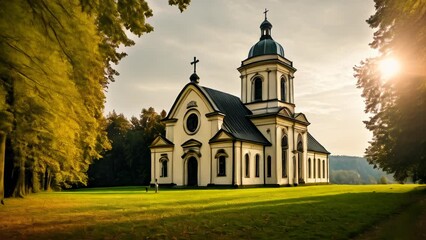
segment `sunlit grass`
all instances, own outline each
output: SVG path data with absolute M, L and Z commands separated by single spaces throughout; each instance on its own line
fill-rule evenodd
M 146 238 L 159 239 L 242 239 L 329 238 L 346 238 L 354 236 L 393 214 L 420 196 L 424 197 L 424 191 L 412 191 L 423 187 L 416 185 L 392 185 L 336 186 L 331 185 L 287 188 L 219 189 L 194 190 L 161 189 L 157 195 L 152 190 L 146 194 L 145 187 L 104 188 L 34 194 L 24 199 L 7 199 L 6 206 L 0 207 L 0 239 L 40 238 L 83 239 L 141 239 Z

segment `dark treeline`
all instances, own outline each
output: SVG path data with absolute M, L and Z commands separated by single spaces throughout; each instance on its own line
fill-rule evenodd
M 89 171 L 89 187 L 133 185 L 147 185 L 150 181 L 150 171 L 151 167 L 149 146 L 154 139 L 159 134 L 165 134 L 165 129 L 164 125 L 160 120 L 166 116 L 164 109 L 159 115 L 152 107 L 148 109 L 143 109 L 139 118 L 133 117 L 129 120 L 122 114 L 118 114 L 114 111 L 107 116 L 107 135 L 111 142 L 112 148 L 103 155 L 105 156 L 90 166 Z

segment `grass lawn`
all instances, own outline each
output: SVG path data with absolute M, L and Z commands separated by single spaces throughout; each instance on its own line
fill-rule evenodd
M 33 194 L 24 199 L 6 199 L 6 206 L 0 206 L 0 239 L 217 239 L 343 239 L 355 237 L 378 224 L 401 212 L 413 203 L 426 198 L 425 185 L 326 185 L 283 188 L 214 189 L 197 190 L 161 189 L 157 195 L 152 190 L 147 194 L 144 187 L 128 187 L 85 189 L 69 191 Z

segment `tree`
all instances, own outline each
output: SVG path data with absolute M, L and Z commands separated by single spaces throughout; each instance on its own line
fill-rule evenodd
M 376 29 L 371 47 L 379 50 L 380 56 L 367 59 L 354 68 L 357 80 L 357 87 L 362 89 L 362 95 L 365 99 L 365 112 L 371 114 L 370 120 L 365 121 L 367 129 L 373 132 L 373 138 L 366 150 L 366 157 L 369 162 L 389 173 L 393 173 L 396 180 L 401 182 L 408 177 L 421 181 L 426 183 L 426 68 L 426 33 L 424 25 L 426 21 L 426 0 L 375 0 L 376 13 L 366 21 L 371 27 Z M 378 67 L 382 62 L 391 57 L 398 59 L 401 64 L 402 72 L 387 79 L 381 74 Z
M 22 197 L 29 192 L 48 189 L 52 186 L 59 188 L 69 187 L 87 183 L 87 172 L 89 165 L 110 147 L 105 130 L 106 123 L 103 113 L 105 97 L 104 91 L 108 84 L 118 73 L 112 68 L 112 64 L 117 64 L 126 54 L 117 50 L 121 45 L 130 46 L 135 43 L 126 35 L 126 30 L 140 36 L 153 30 L 152 26 L 146 23 L 146 18 L 152 16 L 152 12 L 145 0 L 109 0 L 33 1 L 17 0 L 15 1 L 0 1 L 0 169 L 0 195 L 4 193 L 3 174 L 5 161 L 13 161 L 13 175 L 18 177 L 14 180 L 6 179 L 14 190 L 13 195 Z M 177 5 L 181 11 L 188 6 L 190 0 L 169 0 L 169 5 Z M 10 153 L 11 158 L 4 159 L 6 151 Z M 10 141 L 10 146 L 4 143 Z
M 361 183 L 361 179 L 359 173 L 353 170 L 336 170 L 332 172 L 331 171 L 330 179 L 332 183 L 341 184 L 359 184 Z
M 147 109 L 143 108 L 139 118 L 133 117 L 131 118 L 132 128 L 128 135 L 128 142 L 127 146 L 128 156 L 128 161 L 132 163 L 132 165 L 136 167 L 134 174 L 135 184 L 149 184 L 151 171 L 151 158 L 149 146 L 157 135 L 165 135 L 165 125 L 160 120 L 166 116 L 164 109 L 159 115 L 152 107 Z
M 123 114 L 118 114 L 114 111 L 107 115 L 107 132 L 112 148 L 103 155 L 102 159 L 93 163 L 89 169 L 89 184 L 92 186 L 106 186 L 127 185 L 131 184 L 130 177 L 131 176 L 130 172 L 131 166 L 126 165 L 127 154 L 126 149 L 127 139 L 127 135 L 131 127 L 130 123 Z
M 150 178 L 151 163 L 149 146 L 157 135 L 165 133 L 165 126 L 160 120 L 166 116 L 164 109 L 159 115 L 152 107 L 142 110 L 139 118 L 133 117 L 128 121 L 123 114 L 118 114 L 114 111 L 107 116 L 107 130 L 109 139 L 111 140 L 112 148 L 104 154 L 104 157 L 90 166 L 89 175 L 89 186 L 108 186 L 131 185 L 144 185 L 149 184 Z

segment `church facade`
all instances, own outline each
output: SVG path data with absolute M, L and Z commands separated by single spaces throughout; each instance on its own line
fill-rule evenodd
M 164 121 L 166 128 L 166 136 L 158 136 L 151 145 L 151 184 L 157 179 L 158 184 L 182 186 L 200 186 L 227 185 L 237 187 L 251 185 L 274 185 L 278 186 L 323 183 L 329 183 L 329 153 L 308 131 L 309 122 L 304 114 L 296 112 L 294 98 L 294 75 L 296 71 L 292 62 L 285 57 L 283 47 L 271 38 L 272 25 L 265 16 L 265 20 L 261 23 L 261 38 L 250 50 L 247 59 L 243 60 L 239 68 L 241 83 L 241 98 L 229 94 L 221 91 L 201 86 L 195 68 L 197 62 L 194 57 L 194 73 L 190 78 L 190 82 L 182 89 Z

